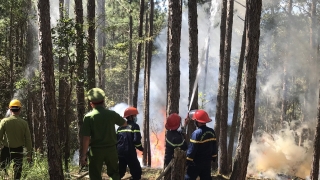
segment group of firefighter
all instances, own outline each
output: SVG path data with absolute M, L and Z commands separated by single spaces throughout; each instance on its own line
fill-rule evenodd
M 105 93 L 101 88 L 94 88 L 89 90 L 87 96 L 92 110 L 84 116 L 82 125 L 80 131 L 81 137 L 80 163 L 82 167 L 88 166 L 90 180 L 103 180 L 101 175 L 103 164 L 107 166 L 107 175 L 114 180 L 120 180 L 125 174 L 128 166 L 133 180 L 137 180 L 141 179 L 142 171 L 140 163 L 138 159 L 136 149 L 143 152 L 143 147 L 141 143 L 141 137 L 140 128 L 137 122 L 137 118 L 138 110 L 134 107 L 127 107 L 122 117 L 114 111 L 106 109 L 104 105 Z M 192 134 L 188 144 L 185 135 L 179 128 L 181 124 L 181 118 L 177 113 L 173 113 L 168 116 L 165 125 L 166 131 L 166 142 L 165 149 L 164 166 L 168 166 L 173 157 L 174 149 L 178 147 L 186 152 L 186 160 L 187 170 L 185 176 L 185 180 L 194 180 L 199 176 L 201 180 L 207 180 L 211 179 L 211 161 L 216 162 L 217 152 L 217 147 L 216 136 L 214 130 L 205 124 L 211 121 L 206 111 L 202 110 L 194 110 L 185 120 L 185 125 L 193 121 L 197 128 Z M 32 152 L 31 137 L 27 121 L 23 120 L 19 115 L 21 111 L 21 102 L 15 98 L 9 103 L 10 116 L 1 120 L 0 125 L 0 139 L 3 145 L 0 158 L 0 168 L 5 170 L 12 160 L 14 163 L 14 179 L 21 179 L 23 153 L 24 155 L 23 147 L 26 148 L 28 162 L 32 163 Z M 115 125 L 119 126 L 116 131 Z
M 133 180 L 137 180 L 141 179 L 142 171 L 140 163 L 138 159 L 136 149 L 143 152 L 143 147 L 141 143 L 141 137 L 140 128 L 137 122 L 137 118 L 138 110 L 134 107 L 128 107 L 124 112 L 122 117 L 114 111 L 106 109 L 104 105 L 105 94 L 103 90 L 98 88 L 94 88 L 88 91 L 87 97 L 93 110 L 85 115 L 81 131 L 81 135 L 83 136 L 81 158 L 80 162 L 83 167 L 88 164 L 90 180 L 102 180 L 101 174 L 103 163 L 107 166 L 107 174 L 114 180 L 119 180 L 124 176 L 128 166 Z M 185 180 L 194 180 L 199 176 L 201 180 L 211 180 L 211 161 L 215 162 L 217 157 L 217 147 L 216 136 L 214 130 L 205 124 L 212 121 L 205 110 L 194 110 L 185 120 L 185 125 L 193 121 L 197 128 L 192 134 L 188 144 L 185 135 L 179 128 L 181 124 L 181 118 L 177 113 L 173 113 L 168 116 L 165 125 L 166 131 L 166 142 L 164 162 L 164 166 L 168 166 L 173 157 L 174 149 L 178 147 L 186 152 L 186 160 L 187 170 L 185 176 Z M 115 130 L 114 125 L 120 126 Z

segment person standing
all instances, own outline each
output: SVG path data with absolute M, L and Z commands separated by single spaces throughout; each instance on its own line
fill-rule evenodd
M 26 147 L 27 153 L 27 160 L 30 164 L 32 161 L 32 145 L 31 136 L 29 128 L 27 121 L 26 121 L 19 117 L 22 108 L 21 103 L 18 99 L 13 99 L 9 104 L 10 116 L 1 120 L 0 125 L 0 139 L 3 143 L 4 147 L 1 150 L 0 165 L 1 169 L 6 170 L 12 160 L 14 163 L 13 167 L 14 169 L 14 179 L 20 179 L 22 170 L 23 160 L 23 148 Z
M 82 166 L 87 165 L 87 155 L 89 160 L 89 175 L 90 179 L 95 180 L 103 180 L 101 175 L 103 163 L 105 163 L 107 167 L 107 172 L 108 176 L 115 180 L 120 180 L 119 171 L 118 160 L 118 156 L 116 147 L 117 139 L 115 128 L 115 125 L 122 126 L 127 126 L 126 121 L 118 114 L 114 111 L 106 109 L 104 106 L 104 102 L 105 94 L 103 90 L 99 88 L 94 88 L 89 90 L 87 96 L 91 106 L 94 109 L 85 115 L 81 129 L 80 133 L 83 137 L 83 145 L 80 162 Z
M 141 167 L 140 163 L 137 157 L 137 154 L 136 149 L 143 151 L 143 148 L 141 142 L 141 137 L 140 128 L 138 124 L 135 122 L 137 122 L 137 118 L 138 110 L 134 107 L 129 107 L 124 111 L 124 115 L 123 117 L 127 119 L 127 124 L 129 124 L 125 127 L 119 127 L 117 130 L 117 135 L 118 141 L 117 146 L 119 162 L 119 169 L 120 177 L 123 177 L 125 174 L 127 166 L 128 166 L 130 170 L 130 174 L 132 175 L 132 180 L 137 180 L 141 179 L 142 170 Z
M 180 147 L 180 149 L 186 151 L 188 147 L 186 142 L 185 139 L 185 135 L 180 131 L 178 131 L 179 126 L 180 127 L 181 122 L 181 118 L 177 113 L 173 113 L 168 116 L 165 126 L 166 130 L 166 137 L 165 152 L 164 163 L 165 167 L 169 164 L 173 157 L 175 148 Z
M 211 161 L 215 162 L 217 155 L 218 151 L 217 146 L 216 137 L 215 133 L 213 129 L 206 126 L 206 123 L 211 122 L 211 120 L 208 115 L 206 111 L 202 110 L 198 110 L 194 112 L 192 118 L 197 128 L 191 135 L 190 141 L 187 152 L 187 171 L 185 176 L 185 180 L 195 180 L 199 176 L 201 180 L 211 180 Z

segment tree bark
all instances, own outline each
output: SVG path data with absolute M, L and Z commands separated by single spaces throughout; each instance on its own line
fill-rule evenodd
M 34 111 L 33 110 L 33 104 L 35 100 L 35 97 L 36 91 L 34 91 L 34 83 L 36 83 L 32 81 L 32 79 L 35 75 L 34 69 L 30 68 L 29 69 L 30 73 L 30 77 L 28 77 L 29 82 L 28 87 L 28 105 L 27 116 L 27 120 L 29 124 L 30 134 L 31 132 L 32 144 L 34 148 L 35 146 L 35 137 L 33 115 Z M 35 32 L 35 28 L 33 26 L 34 20 L 32 19 L 28 19 L 27 22 L 27 27 L 26 42 L 28 42 L 28 45 L 25 50 L 27 64 L 30 64 L 37 60 L 34 58 L 33 51 L 36 46 L 37 48 L 37 44 L 36 40 L 37 36 Z M 35 10 L 33 9 L 33 5 L 32 0 L 29 0 L 28 3 L 27 8 L 28 16 L 31 16 L 36 14 Z
M 60 149 L 58 144 L 58 140 L 57 131 L 58 133 L 57 124 L 57 113 L 55 97 L 55 90 L 54 67 L 51 38 L 50 19 L 50 9 L 49 0 L 38 0 L 39 22 L 40 27 L 39 32 L 40 56 L 40 75 L 41 79 L 42 99 L 44 114 L 46 133 L 47 142 L 49 173 L 50 179 L 55 180 L 60 180 L 64 179 L 62 168 L 61 156 Z
M 143 147 L 144 145 L 143 156 L 142 161 L 144 166 L 151 166 L 151 162 L 150 164 L 148 163 L 152 161 L 148 159 L 150 158 L 149 154 L 152 153 L 149 151 L 150 147 L 150 143 L 149 138 L 150 137 L 149 132 L 149 122 L 150 102 L 150 73 L 151 65 L 152 47 L 150 53 L 149 49 L 150 50 L 149 46 L 152 45 L 151 41 L 145 41 L 145 52 L 144 73 L 144 109 L 143 130 L 143 135 L 144 133 L 143 140 Z M 149 27 L 148 26 L 151 21 L 151 20 L 149 22 L 148 14 L 146 14 L 145 32 L 148 32 L 148 38 L 151 38 L 150 33 Z M 151 19 L 151 14 L 150 13 L 150 17 Z
M 30 87 L 31 86 L 28 86 L 27 103 L 27 110 L 26 108 L 27 114 L 27 121 L 28 123 L 31 136 L 32 144 L 32 145 L 36 144 L 34 142 L 34 134 L 35 136 L 33 127 L 32 112 L 33 114 L 32 104 L 33 102 L 32 101 L 34 98 L 34 91 L 33 93 Z
M 106 35 L 105 31 L 106 27 L 106 17 L 105 0 L 99 0 L 101 1 L 97 1 L 98 7 L 97 6 L 98 10 L 99 16 L 97 24 L 98 24 L 97 34 L 98 48 L 98 61 L 100 64 L 99 83 L 99 87 L 104 90 L 105 90 L 105 80 L 106 74 L 105 76 L 106 62 L 105 64 L 106 60 L 105 50 L 104 50 L 106 46 Z
M 186 162 L 185 164 L 186 158 L 186 152 L 182 150 L 179 148 L 175 148 L 174 150 L 174 154 L 173 163 L 171 167 L 171 179 L 174 180 L 184 180 L 185 171 L 186 167 Z
M 149 117 L 149 110 L 150 100 L 149 96 L 150 92 L 149 93 L 150 79 L 150 69 L 149 67 L 150 63 L 148 60 L 148 41 L 146 41 L 144 42 L 145 50 L 145 56 L 144 67 L 144 110 L 143 129 L 143 135 L 144 133 L 143 140 L 143 148 L 144 146 L 143 157 L 142 162 L 144 166 L 147 166 L 148 154 L 148 149 L 149 143 L 148 145 L 149 134 L 148 136 L 149 129 L 148 125 Z M 146 19 L 145 28 L 145 32 L 148 32 L 148 23 L 149 25 L 148 18 L 148 13 L 146 13 Z
M 319 167 L 320 149 L 320 82 L 319 80 L 319 85 L 318 104 L 317 121 L 318 119 L 316 130 L 315 139 L 314 137 L 313 152 L 313 158 L 311 170 L 310 177 L 311 180 L 318 180 L 319 172 Z
M 13 36 L 14 24 L 13 26 L 14 20 L 13 3 L 15 2 L 11 1 L 10 8 L 10 19 L 9 36 L 9 50 L 8 48 L 9 54 L 9 62 L 10 60 L 9 71 L 10 74 L 9 81 L 10 98 L 13 98 L 14 92 L 13 93 L 14 87 L 14 66 L 13 68 L 14 62 L 14 55 L 13 51 L 14 49 L 14 45 L 13 40 L 14 40 Z
M 64 159 L 64 167 L 67 173 L 69 170 L 68 164 L 70 156 L 69 133 L 69 128 L 70 122 L 69 117 L 70 113 L 68 113 L 70 109 L 71 94 L 72 84 L 72 74 L 74 70 L 72 65 L 69 70 L 69 61 L 68 57 L 69 51 L 69 45 L 67 42 L 65 45 L 66 54 L 64 57 L 60 57 L 59 60 L 59 71 L 62 76 L 59 80 L 59 91 L 58 120 L 58 128 L 60 132 L 60 143 L 61 149 L 63 153 Z M 60 19 L 68 18 L 69 14 L 69 0 L 65 1 L 64 0 L 60 0 Z
M 220 154 L 219 159 L 220 164 L 219 167 L 219 173 L 225 175 L 229 174 L 228 173 L 227 152 L 227 141 L 228 123 L 227 125 L 228 119 L 228 89 L 229 85 L 230 69 L 230 61 L 231 51 L 232 37 L 233 15 L 234 1 L 232 0 L 228 0 L 227 7 L 226 31 L 225 38 L 224 56 L 223 61 L 223 67 L 222 88 L 221 106 L 220 123 L 219 150 Z
M 65 133 L 65 118 L 66 92 L 68 84 L 67 81 L 66 67 L 68 62 L 67 63 L 68 60 L 66 56 L 62 56 L 64 57 L 59 57 L 59 88 L 58 107 L 58 121 L 57 126 L 58 124 L 59 140 L 59 147 L 60 145 L 62 151 L 64 151 Z M 64 16 L 64 10 L 65 12 L 64 5 L 64 0 L 59 0 L 59 5 L 60 21 L 63 22 Z
M 133 102 L 133 94 L 132 90 L 133 90 L 132 84 L 133 78 L 133 74 L 132 70 L 133 68 L 132 51 L 133 53 L 132 44 L 133 26 L 132 9 L 130 9 L 129 16 L 129 51 L 128 68 L 128 101 L 128 105 L 132 106 L 133 105 L 132 100 Z M 131 7 L 132 0 L 129 0 L 129 3 Z
M 153 44 L 151 39 L 153 36 L 153 20 L 154 14 L 153 16 L 154 10 L 154 0 L 150 0 L 150 15 L 149 20 L 147 14 L 146 17 L 146 27 L 145 31 L 148 32 L 148 41 L 145 42 L 146 53 L 145 54 L 145 62 L 144 91 L 144 103 L 145 101 L 144 108 L 144 145 L 143 160 L 143 164 L 147 166 L 151 167 L 151 152 L 150 143 L 149 136 L 150 138 L 149 129 L 149 122 L 150 122 L 149 118 L 150 98 L 150 78 L 151 74 L 150 70 L 151 70 L 152 49 Z
M 233 153 L 234 141 L 236 132 L 236 128 L 238 123 L 238 117 L 240 101 L 240 94 L 242 81 L 243 69 L 245 52 L 246 40 L 246 29 L 245 24 L 247 23 L 244 23 L 244 28 L 242 38 L 242 42 L 240 54 L 238 70 L 237 76 L 236 89 L 234 103 L 234 110 L 233 115 L 231 128 L 230 133 L 230 137 L 228 147 L 228 156 L 227 154 L 228 162 L 228 168 L 229 174 L 232 170 L 232 163 Z
M 199 61 L 198 58 L 198 32 L 197 11 L 197 1 L 192 0 L 188 0 L 188 12 L 189 34 L 189 96 L 188 100 L 189 102 L 188 107 L 191 107 L 187 110 L 191 110 L 198 109 L 198 84 L 195 84 L 196 79 L 197 75 L 197 69 Z M 196 128 L 196 127 L 193 123 L 189 123 L 187 127 L 187 142 L 189 142 L 191 135 Z
M 43 118 L 44 120 L 44 115 L 43 111 L 40 111 L 37 113 L 34 112 L 32 117 L 33 121 L 33 130 L 35 134 L 34 139 L 35 144 L 34 145 L 36 151 L 40 153 L 43 153 L 45 148 L 43 143 L 44 141 L 44 125 Z M 34 99 L 32 110 L 34 111 L 38 110 L 42 108 L 42 99 L 41 92 L 38 92 L 37 91 L 36 96 L 40 98 Z
M 84 46 L 83 41 L 84 37 L 83 26 L 83 9 L 82 0 L 75 0 L 75 4 L 76 24 L 76 31 L 77 35 L 76 46 L 76 62 L 77 66 L 76 73 L 77 80 L 76 85 L 77 107 L 77 114 L 78 134 L 78 141 L 80 146 L 79 149 L 82 149 L 82 139 L 80 135 L 80 129 L 82 125 L 82 120 L 84 116 L 85 112 L 85 107 L 84 86 Z
M 134 87 L 133 102 L 133 106 L 136 107 L 137 107 L 138 97 L 139 77 L 140 72 L 141 56 L 142 42 L 143 28 L 143 21 L 144 7 L 145 5 L 144 0 L 140 0 L 140 5 L 139 22 L 139 28 L 138 33 L 139 41 L 137 47 L 137 54 L 136 61 L 135 74 Z
M 91 89 L 95 87 L 96 86 L 95 75 L 95 32 L 95 0 L 89 0 L 87 4 L 87 20 L 89 25 L 88 30 L 88 66 L 87 70 L 88 84 L 88 89 Z
M 181 0 L 169 0 L 169 11 L 170 13 L 168 17 L 168 42 L 167 40 L 168 45 L 167 76 L 167 87 L 168 85 L 167 94 L 167 106 L 166 111 L 167 115 L 174 113 L 179 113 L 180 86 L 180 68 L 179 70 L 180 62 L 180 49 L 181 33 L 182 11 L 182 4 Z
M 171 15 L 171 10 L 172 9 L 168 8 L 167 13 L 167 18 L 168 16 L 167 23 L 168 21 L 167 28 L 167 40 L 166 55 L 166 82 L 169 82 L 169 66 L 168 68 L 169 62 L 169 43 L 170 33 L 169 33 L 171 28 L 170 27 L 171 18 L 170 13 Z M 168 97 L 169 85 L 170 84 L 166 83 L 166 88 L 167 92 L 166 90 L 167 95 L 166 102 L 166 107 L 168 104 Z
M 151 72 L 152 58 L 153 52 L 152 54 L 153 46 L 153 42 L 154 36 L 153 38 L 154 32 L 154 8 L 155 4 L 154 0 L 150 0 L 150 10 L 149 27 L 149 39 L 150 37 L 148 44 L 148 61 L 149 75 L 148 79 L 149 89 L 150 92 L 150 84 Z M 150 167 L 151 167 L 151 161 L 152 163 L 151 156 L 151 148 L 150 139 L 148 138 L 146 142 L 148 145 L 147 149 L 148 153 L 147 159 L 148 159 L 147 165 Z M 146 137 L 150 137 L 150 119 L 149 117 L 147 123 L 146 128 L 146 132 L 148 136 Z M 150 97 L 149 98 L 150 100 Z
M 246 53 L 245 57 L 246 61 L 246 70 L 244 78 L 244 92 L 242 100 L 242 107 L 241 122 L 239 138 L 239 143 L 237 147 L 236 154 L 234 159 L 233 170 L 231 175 L 230 180 L 245 180 L 247 171 L 248 162 L 253 130 L 255 105 L 256 81 L 257 69 L 259 54 L 260 23 L 262 3 L 262 0 L 247 0 L 246 7 L 247 7 L 247 11 L 246 15 L 247 19 L 246 24 Z
M 216 134 L 216 139 L 219 140 L 220 134 L 220 124 L 221 116 L 222 100 L 223 80 L 223 72 L 224 68 L 223 67 L 225 42 L 226 27 L 227 9 L 227 0 L 223 0 L 222 2 L 221 11 L 220 34 L 220 54 L 219 69 L 218 88 L 217 101 L 216 108 L 215 125 L 214 129 Z
M 64 123 L 65 129 L 64 150 L 64 163 L 65 171 L 68 172 L 69 172 L 69 168 L 70 152 L 70 130 L 70 125 L 72 117 L 70 113 L 65 113 L 65 119 Z M 66 99 L 65 112 L 70 112 L 71 108 L 71 98 L 73 86 L 73 74 L 74 68 L 75 67 L 71 66 L 69 72 L 70 72 L 69 79 L 69 85 L 67 86 Z

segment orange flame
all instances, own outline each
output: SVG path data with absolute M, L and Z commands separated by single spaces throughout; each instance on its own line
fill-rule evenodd
M 157 132 L 150 132 L 150 140 L 151 158 L 151 167 L 155 168 L 159 167 L 163 167 L 164 163 L 165 145 L 165 128 L 162 128 L 160 132 L 156 133 Z M 166 119 L 166 114 L 165 110 L 161 110 L 161 114 L 162 114 L 164 119 L 163 122 L 165 125 Z M 137 150 L 138 158 L 141 159 L 142 159 L 142 152 L 138 151 Z

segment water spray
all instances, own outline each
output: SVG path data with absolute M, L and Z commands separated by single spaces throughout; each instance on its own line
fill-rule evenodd
M 197 69 L 197 74 L 193 85 L 193 89 L 189 105 L 188 109 L 188 113 L 189 113 L 194 99 L 195 93 L 196 88 L 198 84 L 199 75 L 200 75 L 202 67 L 201 69 L 201 64 L 199 61 Z
M 216 12 L 217 14 L 218 7 L 219 5 L 218 0 L 213 0 L 211 1 L 210 14 L 210 22 L 208 30 L 208 36 L 206 42 L 206 51 L 205 55 L 206 63 L 206 69 L 205 71 L 207 72 L 208 59 L 209 55 L 210 41 L 210 37 L 211 27 L 212 27 L 214 23 L 214 19 Z M 189 114 L 194 98 L 195 94 L 195 90 L 197 86 L 198 82 L 198 79 L 201 72 L 201 67 L 203 59 L 198 63 L 197 72 L 197 73 L 195 81 L 193 85 L 193 89 L 192 94 L 189 105 L 188 110 L 188 114 Z M 205 76 L 205 82 L 206 80 L 206 74 Z M 206 82 L 203 83 L 206 85 Z
M 198 79 L 201 72 L 201 63 L 198 63 L 197 72 L 197 74 L 193 85 L 193 89 L 192 94 L 191 96 L 189 105 L 188 110 L 187 116 L 185 120 L 185 121 L 184 125 L 186 126 L 189 124 L 186 121 L 187 120 L 192 118 L 191 116 L 190 118 L 191 107 L 194 99 L 195 93 L 196 88 L 198 84 Z M 183 127 L 181 121 L 180 121 L 183 133 L 184 132 L 186 131 L 185 127 Z
M 214 22 L 214 18 L 219 6 L 218 0 L 213 0 L 211 1 L 210 14 L 210 22 L 208 30 L 208 35 L 205 48 L 206 48 L 205 55 L 206 62 L 205 73 L 204 92 L 206 88 L 206 82 L 207 70 L 209 53 L 210 43 L 210 37 L 211 27 L 213 26 Z M 185 119 L 190 119 L 193 117 L 189 117 L 195 112 L 191 112 L 191 107 L 194 99 L 196 87 L 197 87 L 198 83 L 199 76 L 201 72 L 202 68 L 201 69 L 202 62 L 204 58 L 202 58 L 202 59 L 198 64 L 197 70 L 197 74 L 194 82 L 193 87 L 192 93 L 190 101 L 188 108 L 187 118 Z M 184 125 L 187 126 L 187 124 Z M 182 123 L 181 126 L 182 128 Z

